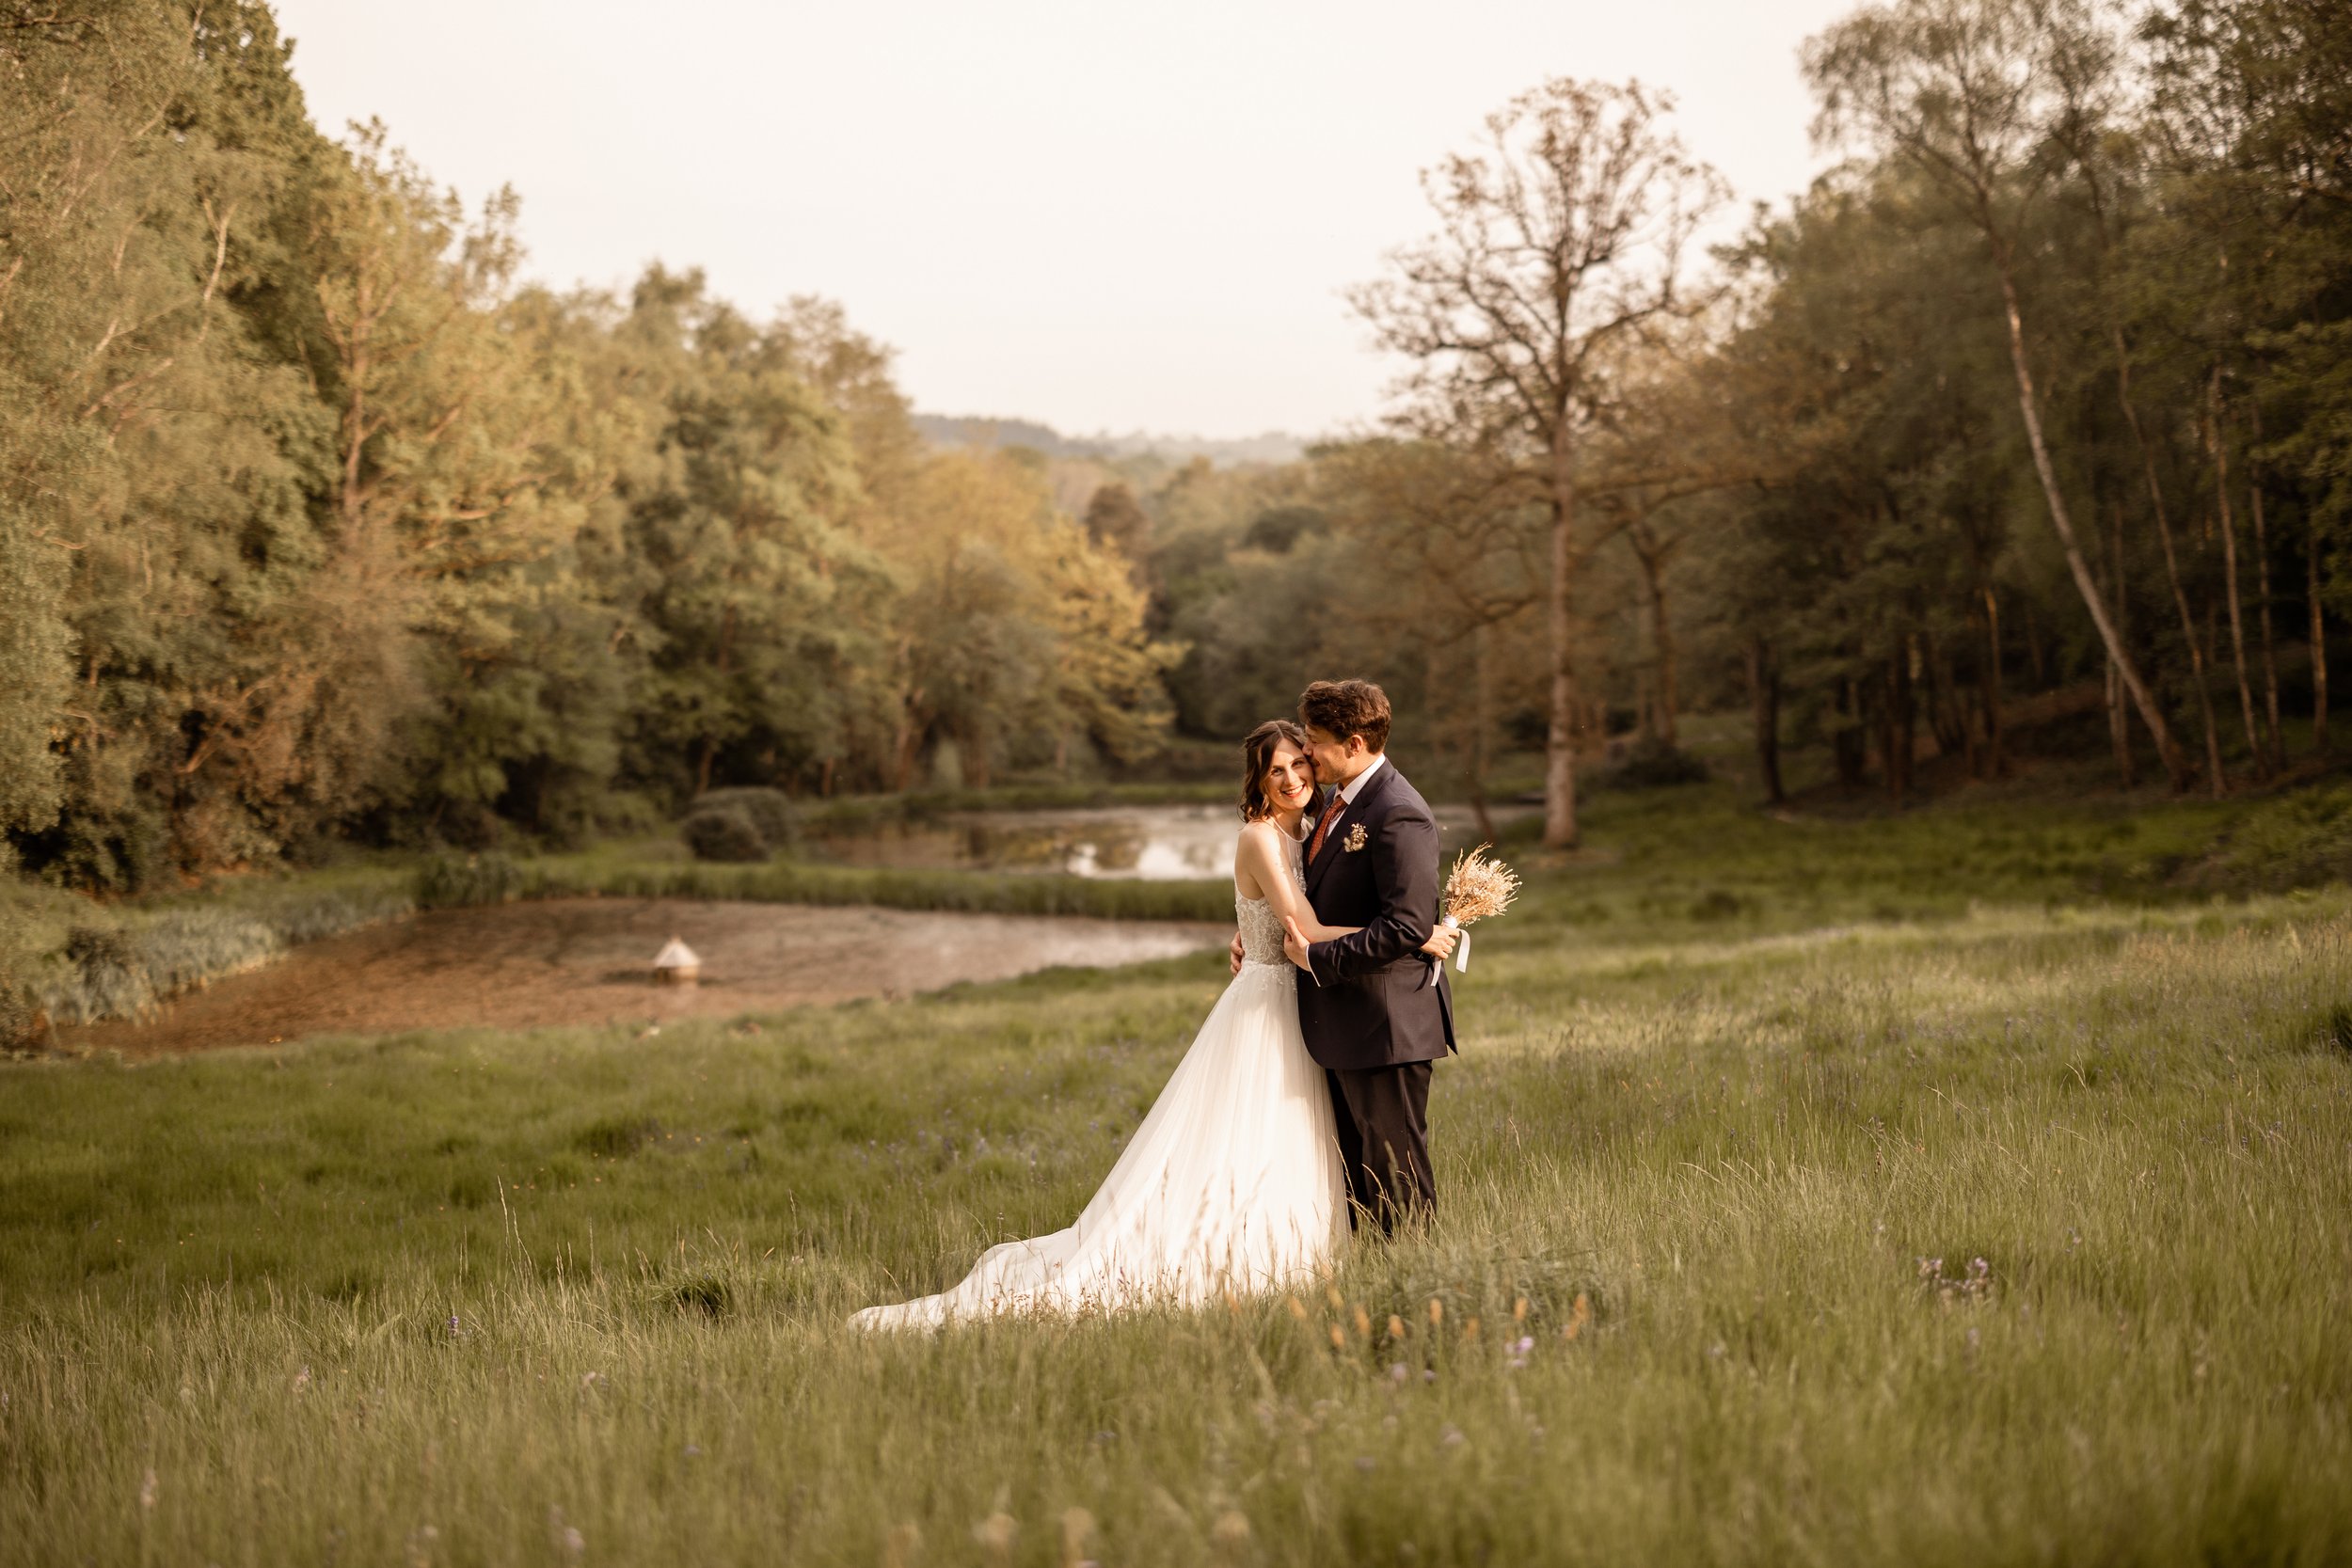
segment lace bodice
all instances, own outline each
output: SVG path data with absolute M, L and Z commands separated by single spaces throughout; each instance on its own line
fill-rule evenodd
M 1246 963 L 1283 965 L 1289 962 L 1283 952 L 1284 930 L 1279 917 L 1270 901 L 1246 897 L 1235 890 L 1236 919 L 1244 943 Z M 1284 856 L 1287 871 L 1303 892 L 1304 882 L 1301 863 L 1286 850 Z

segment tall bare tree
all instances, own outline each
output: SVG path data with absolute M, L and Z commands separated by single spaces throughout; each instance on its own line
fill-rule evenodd
M 1549 669 L 1544 842 L 1554 848 L 1576 843 L 1575 749 L 1580 713 L 1574 656 L 1581 444 L 1617 402 L 1615 365 L 1646 341 L 1701 311 L 1708 301 L 1686 284 L 1684 260 L 1694 232 L 1726 194 L 1719 176 L 1692 158 L 1665 121 L 1673 99 L 1641 86 L 1554 79 L 1515 99 L 1487 119 L 1476 150 L 1448 158 L 1422 176 L 1438 231 L 1392 256 L 1392 276 L 1354 291 L 1350 299 L 1387 347 L 1411 358 L 1408 420 L 1429 436 L 1508 445 L 1537 480 L 1550 518 L 1545 605 Z
M 2154 742 L 2175 789 L 2186 787 L 2189 768 L 2153 689 L 2121 637 L 2081 546 L 2045 433 L 2018 286 L 2025 217 L 2047 188 L 2054 163 L 2043 154 L 2076 101 L 2069 87 L 2111 43 L 2085 0 L 1892 0 L 1864 8 L 1806 43 L 1804 67 L 1820 105 L 1814 133 L 1825 144 L 1855 136 L 1922 172 L 1982 236 L 2000 292 L 2018 403 L 2046 507 L 2080 597 Z

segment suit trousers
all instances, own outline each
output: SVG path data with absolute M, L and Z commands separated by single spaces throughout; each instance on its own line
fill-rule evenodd
M 1384 1234 L 1392 1232 L 1401 1219 L 1434 1213 L 1435 1195 L 1427 1149 L 1426 1109 L 1433 1063 L 1421 1061 L 1367 1069 L 1327 1069 L 1350 1202 L 1351 1228 L 1374 1222 Z

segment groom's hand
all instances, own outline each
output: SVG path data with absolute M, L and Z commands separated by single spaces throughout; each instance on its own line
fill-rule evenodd
M 1245 945 L 1243 936 L 1237 931 L 1229 948 L 1231 973 L 1235 975 L 1239 974 L 1245 963 Z
M 1308 942 L 1295 917 L 1285 916 L 1283 920 L 1285 932 L 1284 946 L 1285 955 L 1297 967 L 1312 975 Z

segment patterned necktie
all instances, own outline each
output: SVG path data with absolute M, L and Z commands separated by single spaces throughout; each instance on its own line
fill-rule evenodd
M 1341 814 L 1346 803 L 1343 798 L 1335 793 L 1332 798 L 1331 803 L 1318 823 L 1308 851 L 1308 861 L 1311 864 L 1318 854 L 1332 824 Z

